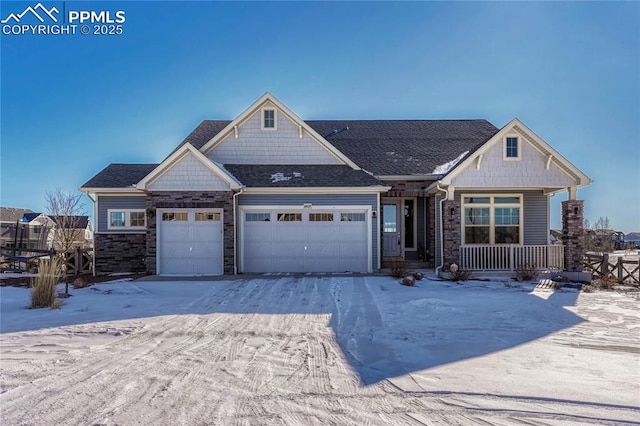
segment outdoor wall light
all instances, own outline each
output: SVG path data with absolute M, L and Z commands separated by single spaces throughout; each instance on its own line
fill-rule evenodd
M 578 215 L 579 211 L 579 207 L 575 206 L 577 207 L 574 207 L 574 215 Z
M 452 207 L 450 209 L 450 215 L 453 216 L 455 215 L 455 209 L 456 208 Z
M 374 220 L 377 216 L 377 212 L 376 211 L 372 211 L 372 217 Z

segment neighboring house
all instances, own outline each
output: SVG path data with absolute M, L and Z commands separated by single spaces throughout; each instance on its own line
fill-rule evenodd
M 93 248 L 93 231 L 90 220 L 88 216 L 49 216 L 55 225 L 52 235 L 52 245 L 56 250 L 82 248 Z
M 625 248 L 636 248 L 640 247 L 640 232 L 632 232 L 630 233 L 629 233 L 624 236 Z
M 429 266 L 441 268 L 453 263 L 476 270 L 512 270 L 521 263 L 534 264 L 540 268 L 582 270 L 583 201 L 577 200 L 577 189 L 592 181 L 516 118 L 500 129 L 485 120 L 344 120 L 304 121 L 268 92 L 232 121 L 205 120 L 160 164 L 110 164 L 80 188 L 94 200 L 96 273 L 124 271 L 185 275 L 262 272 L 370 272 L 380 269 L 387 260 L 401 258 L 416 260 L 424 253 Z M 560 192 L 568 192 L 568 200 L 562 203 L 564 246 L 550 245 L 549 197 Z
M 1 219 L 0 224 L 1 229 L 0 236 L 0 246 L 7 248 L 34 249 L 47 249 L 51 247 L 49 240 L 50 235 L 50 231 L 53 226 L 52 222 L 44 213 L 36 213 L 29 209 L 10 208 L 6 207 L 0 207 L 0 215 Z

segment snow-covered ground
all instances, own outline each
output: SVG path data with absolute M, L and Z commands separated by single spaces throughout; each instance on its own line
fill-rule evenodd
M 535 285 L 476 281 L 460 284 L 430 280 L 419 281 L 417 287 L 403 287 L 390 277 L 332 276 L 277 276 L 223 281 L 143 282 L 119 281 L 74 291 L 59 310 L 27 310 L 28 290 L 8 287 L 0 288 L 1 323 L 0 403 L 2 424 L 164 425 L 245 424 L 267 425 L 512 424 L 640 424 L 640 305 L 637 293 L 593 292 L 534 290 Z

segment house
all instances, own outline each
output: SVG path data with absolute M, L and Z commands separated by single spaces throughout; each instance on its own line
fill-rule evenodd
M 49 240 L 49 233 L 54 223 L 43 213 L 36 213 L 29 209 L 14 208 L 8 207 L 0 207 L 0 246 L 6 248 L 31 249 L 47 249 L 51 247 Z
M 626 249 L 627 248 L 639 248 L 640 246 L 640 232 L 630 232 L 624 236 L 624 241 Z
M 55 250 L 59 250 L 81 248 L 93 248 L 93 231 L 89 217 L 85 215 L 79 215 L 59 216 L 53 215 L 49 216 L 55 225 L 55 227 L 52 233 L 51 244 Z
M 592 182 L 589 178 L 516 118 L 499 129 L 485 120 L 304 120 L 267 92 L 232 121 L 204 120 L 161 164 L 110 164 L 80 188 L 94 201 L 96 273 L 123 271 L 145 271 L 150 274 L 185 275 L 269 272 L 373 272 L 392 259 L 423 260 L 440 271 L 453 263 L 469 269 L 488 271 L 511 270 L 524 263 L 543 269 L 582 270 L 583 201 L 577 199 L 577 189 Z M 568 200 L 562 203 L 563 245 L 550 245 L 549 197 L 560 192 L 568 192 Z

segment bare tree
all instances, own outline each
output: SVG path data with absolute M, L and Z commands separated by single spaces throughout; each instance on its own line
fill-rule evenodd
M 611 229 L 608 217 L 600 217 L 591 227 L 588 220 L 584 219 L 584 247 L 585 251 L 594 251 L 604 253 L 611 252 L 614 248 L 614 240 L 613 242 L 614 231 Z
M 63 192 L 59 187 L 54 190 L 46 192 L 45 196 L 46 212 L 55 224 L 51 234 L 53 239 L 52 244 L 54 248 L 59 254 L 63 261 L 63 272 L 65 276 L 65 292 L 68 293 L 68 288 L 70 276 L 67 269 L 69 253 L 73 250 L 74 246 L 80 235 L 84 236 L 84 229 L 80 229 L 80 225 L 84 214 L 84 207 L 81 194 L 72 192 Z
M 80 234 L 84 235 L 84 229 L 80 229 L 80 225 L 84 214 L 84 206 L 81 193 L 63 192 L 59 187 L 54 190 L 46 192 L 45 196 L 46 212 L 56 225 L 52 233 L 53 245 L 56 251 L 64 253 L 71 251 L 74 247 L 74 243 L 78 240 Z

